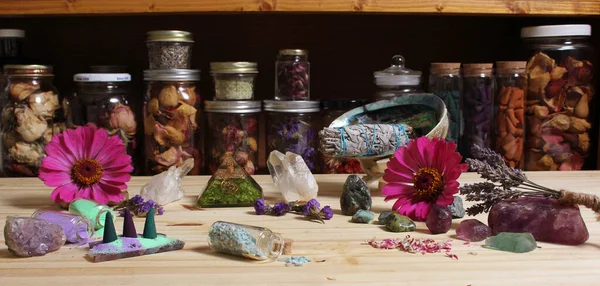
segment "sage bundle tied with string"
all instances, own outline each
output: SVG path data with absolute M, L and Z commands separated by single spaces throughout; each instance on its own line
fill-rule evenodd
M 409 141 L 413 136 L 413 128 L 407 125 L 401 124 L 359 124 L 342 127 L 330 128 L 325 128 L 319 132 L 320 140 L 320 150 L 324 156 L 336 158 L 352 158 L 390 155 L 400 147 L 407 145 Z

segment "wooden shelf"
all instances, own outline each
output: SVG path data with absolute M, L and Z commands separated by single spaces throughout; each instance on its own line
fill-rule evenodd
M 600 0 L 539 0 L 535 1 L 493 0 L 423 0 L 419 1 L 407 0 L 156 0 L 152 1 L 130 0 L 40 0 L 0 0 L 0 15 L 6 16 L 15 15 L 88 14 L 126 14 L 153 13 L 220 12 L 272 11 L 283 12 L 369 12 L 416 13 L 473 14 L 498 14 L 503 15 L 518 14 L 541 15 L 600 15 Z

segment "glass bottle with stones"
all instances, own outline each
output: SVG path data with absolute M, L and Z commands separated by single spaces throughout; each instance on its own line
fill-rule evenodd
M 284 153 L 291 152 L 301 156 L 310 170 L 316 174 L 319 170 L 317 147 L 318 142 L 317 133 L 317 128 L 321 126 L 319 118 L 320 105 L 319 101 L 288 101 L 264 100 L 264 110 L 267 111 L 266 134 L 267 146 L 267 154 L 274 150 Z
M 375 100 L 382 100 L 389 99 L 411 93 L 421 92 L 421 72 L 409 69 L 404 66 L 406 62 L 403 56 L 399 55 L 396 55 L 392 57 L 391 66 L 381 71 L 374 72 L 374 82 L 377 87 L 377 90 L 375 94 Z
M 46 156 L 45 147 L 51 140 L 53 135 L 60 133 L 65 128 L 63 112 L 59 102 L 58 92 L 53 84 L 53 78 L 52 67 L 40 65 L 6 65 L 4 69 L 6 74 L 7 83 L 1 101 L 2 111 L 1 128 L 2 150 L 1 154 L 3 163 L 2 168 L 4 175 L 11 176 L 37 176 L 42 158 Z
M 149 69 L 187 69 L 191 67 L 192 49 L 194 42 L 192 33 L 184 31 L 168 30 L 160 30 L 156 31 L 151 31 L 147 33 L 147 44 L 149 63 Z
M 248 62 L 213 62 L 210 64 L 211 68 L 211 74 L 213 78 L 215 94 L 215 100 L 252 100 L 254 97 L 254 91 L 255 81 L 258 74 L 257 65 L 256 63 Z
M 208 243 L 211 248 L 216 251 L 261 261 L 274 261 L 282 254 L 284 246 L 284 240 L 282 235 L 262 227 L 238 224 L 229 222 L 217 221 L 212 225 L 208 235 Z
M 464 130 L 462 138 L 460 142 L 461 146 L 461 154 L 465 157 L 471 157 L 470 150 L 473 145 L 477 145 L 481 147 L 490 148 L 492 143 L 491 139 L 493 124 L 493 99 L 495 87 L 495 83 L 493 73 L 493 63 L 479 63 L 475 64 L 463 64 L 463 100 L 462 98 Z
M 212 174 L 214 174 L 222 163 L 227 154 L 232 155 L 240 166 L 245 169 L 247 173 L 251 175 L 255 173 L 258 168 L 258 160 L 259 156 L 258 147 L 258 134 L 259 120 L 261 109 L 261 101 L 205 101 L 205 108 L 207 120 L 207 140 L 206 144 L 208 152 L 208 165 Z
M 522 162 L 524 144 L 525 120 L 524 116 L 527 86 L 527 81 L 526 62 L 522 61 L 502 61 L 496 63 L 496 73 L 497 93 L 495 97 L 495 109 L 494 148 L 503 158 L 508 165 L 512 167 L 523 168 Z
M 462 120 L 461 101 L 462 93 L 462 78 L 460 72 L 460 63 L 431 63 L 429 82 L 429 92 L 434 94 L 441 98 L 444 102 L 448 111 L 449 119 L 449 130 L 446 139 L 459 144 L 459 139 L 461 135 L 463 123 Z
M 189 174 L 196 175 L 202 173 L 203 161 L 203 145 L 200 128 L 201 115 L 198 111 L 200 104 L 200 97 L 197 93 L 196 86 L 200 78 L 200 70 L 172 69 L 174 70 L 144 70 L 144 79 L 146 83 L 146 91 L 143 115 L 144 119 L 144 139 L 145 171 L 148 176 L 167 170 L 171 166 L 180 166 L 187 158 L 194 158 L 194 167 Z
M 300 49 L 284 49 L 279 51 L 275 67 L 276 68 L 275 89 L 275 100 L 299 100 L 301 101 L 310 99 L 310 64 L 308 60 L 308 51 Z

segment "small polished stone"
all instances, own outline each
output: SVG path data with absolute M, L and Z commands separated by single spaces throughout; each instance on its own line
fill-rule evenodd
M 359 210 L 353 215 L 352 220 L 352 222 L 359 223 L 367 223 L 371 222 L 374 218 L 374 213 L 364 210 Z
M 454 196 L 454 200 L 450 208 L 452 215 L 453 218 L 462 218 L 464 217 L 466 213 L 463 204 L 463 199 L 459 196 Z
M 492 235 L 491 228 L 486 225 L 480 221 L 476 219 L 466 219 L 461 222 L 456 230 L 457 236 L 462 239 L 474 242 L 481 241 Z
M 342 214 L 347 215 L 353 215 L 359 210 L 370 210 L 372 202 L 370 192 L 368 186 L 364 180 L 360 176 L 356 175 L 349 175 L 343 187 L 343 191 L 340 198 L 340 202 Z
M 385 225 L 386 229 L 392 232 L 408 232 L 413 231 L 417 228 L 415 224 L 409 217 L 405 216 L 395 213 L 393 213 L 393 214 L 387 217 L 385 223 Z
M 518 233 L 502 232 L 494 236 L 487 238 L 485 242 L 485 246 L 489 248 L 505 251 L 516 253 L 524 253 L 532 251 L 537 248 L 537 244 L 532 234 L 527 232 L 525 233 Z
M 450 230 L 452 223 L 452 214 L 449 207 L 445 207 L 437 205 L 434 205 L 430 211 L 427 217 L 426 221 L 426 225 L 429 230 L 432 234 L 439 234 L 448 232 Z
M 389 211 L 385 211 L 381 213 L 380 214 L 378 218 L 378 223 L 381 225 L 385 225 L 385 221 L 387 218 L 388 217 L 394 213 L 395 212 Z

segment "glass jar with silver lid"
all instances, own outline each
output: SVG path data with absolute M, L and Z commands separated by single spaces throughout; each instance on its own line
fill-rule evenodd
M 187 69 L 191 67 L 192 49 L 194 42 L 192 33 L 184 31 L 170 30 L 160 30 L 156 31 L 151 31 L 147 33 L 147 43 L 149 63 L 149 69 Z
M 215 100 L 252 100 L 254 97 L 254 91 L 255 81 L 258 74 L 257 64 L 253 62 L 213 62 L 210 64 L 211 68 L 211 74 L 213 78 L 215 94 Z

